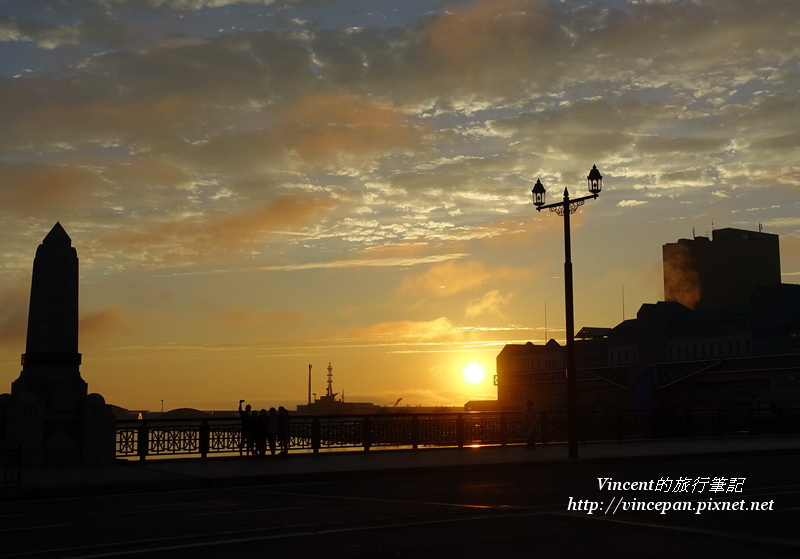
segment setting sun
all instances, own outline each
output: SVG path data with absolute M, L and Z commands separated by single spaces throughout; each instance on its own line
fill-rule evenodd
M 473 362 L 466 365 L 463 370 L 463 376 L 464 380 L 471 384 L 475 384 L 479 383 L 483 381 L 485 377 L 485 369 L 482 365 L 478 363 Z

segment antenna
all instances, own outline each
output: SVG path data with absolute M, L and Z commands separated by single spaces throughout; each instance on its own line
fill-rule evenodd
M 308 403 L 310 406 L 311 402 L 311 397 L 312 391 L 311 393 L 312 377 L 312 366 L 310 363 L 308 366 Z
M 622 285 L 622 319 L 624 322 L 625 318 L 625 296 L 624 285 Z
M 547 315 L 547 304 L 545 300 L 544 305 L 544 311 L 545 331 L 545 337 L 544 342 L 547 343 L 548 339 Z

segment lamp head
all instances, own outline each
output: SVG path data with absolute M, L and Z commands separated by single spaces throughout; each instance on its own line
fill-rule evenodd
M 601 192 L 602 188 L 602 176 L 594 164 L 587 178 L 588 182 L 588 188 L 591 193 L 596 196 Z
M 544 187 L 538 178 L 532 190 L 533 203 L 538 209 L 545 204 L 546 191 Z

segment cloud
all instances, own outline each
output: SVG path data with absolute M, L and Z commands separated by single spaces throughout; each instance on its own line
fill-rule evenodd
M 89 203 L 93 195 L 100 194 L 105 188 L 105 184 L 94 168 L 88 166 L 68 165 L 45 165 L 27 162 L 13 163 L 0 163 L 0 212 L 10 212 L 28 215 L 43 212 L 63 211 L 64 209 Z
M 503 293 L 498 290 L 493 290 L 488 292 L 478 299 L 474 299 L 470 301 L 465 312 L 466 316 L 471 317 L 477 317 L 487 315 L 495 315 L 503 317 L 503 309 L 510 301 L 513 297 L 513 293 Z
M 217 260 L 232 252 L 237 253 L 250 245 L 261 242 L 272 236 L 299 230 L 308 225 L 313 219 L 335 207 L 338 203 L 328 198 L 319 198 L 302 193 L 293 195 L 280 196 L 269 202 L 258 207 L 234 212 L 209 213 L 201 212 L 173 219 L 165 223 L 145 224 L 138 226 L 134 220 L 129 229 L 104 232 L 100 235 L 102 244 L 115 251 L 125 251 L 142 261 L 164 265 L 181 265 L 188 262 Z
M 647 201 L 635 200 L 623 200 L 617 203 L 618 208 L 619 207 L 634 207 L 643 205 L 647 204 Z
M 415 148 L 420 143 L 420 133 L 418 127 L 410 125 L 406 120 L 406 114 L 388 104 L 358 98 L 352 95 L 311 95 L 302 98 L 287 108 L 284 114 L 283 130 L 290 147 L 302 158 L 309 161 L 316 161 L 338 156 L 359 156 L 376 155 L 397 150 L 402 151 Z
M 431 341 L 459 334 L 457 329 L 445 316 L 429 321 L 406 321 L 384 322 L 365 327 L 353 327 L 346 330 L 341 338 L 362 340 L 366 343 L 392 343 L 403 344 L 413 342 Z
M 131 321 L 130 317 L 126 316 L 120 306 L 114 306 L 85 314 L 80 317 L 80 335 L 81 339 L 89 343 L 95 343 L 108 337 L 113 337 L 119 334 L 130 334 L 129 326 Z
M 529 277 L 531 273 L 529 269 L 500 266 L 490 270 L 481 262 L 473 260 L 461 261 L 452 260 L 436 264 L 422 272 L 407 274 L 397 290 L 399 294 L 426 295 L 431 295 L 443 297 L 454 295 L 461 292 L 472 290 L 489 282 L 501 281 Z
M 655 154 L 673 156 L 679 154 L 709 154 L 723 151 L 727 147 L 729 140 L 726 136 L 716 137 L 693 136 L 678 138 L 669 138 L 661 136 L 647 136 L 637 139 L 635 144 L 634 151 L 643 156 Z
M 456 87 L 485 90 L 504 89 L 510 83 L 517 83 L 538 73 L 537 62 L 547 54 L 556 40 L 557 27 L 552 26 L 547 12 L 539 9 L 543 2 L 526 0 L 493 0 L 473 3 L 443 14 L 433 20 L 426 28 L 428 57 L 436 64 L 436 70 Z
M 414 294 L 444 296 L 452 295 L 465 290 L 473 289 L 481 285 L 489 278 L 490 274 L 482 263 L 477 261 L 450 261 L 439 264 L 435 264 L 423 272 L 407 274 L 397 291 L 401 294 Z
M 12 18 L 7 16 L 0 18 L 0 41 L 4 42 L 21 41 L 30 41 L 40 48 L 48 50 L 52 50 L 62 46 L 74 46 L 86 41 L 112 47 L 122 46 L 133 38 L 127 26 L 123 24 L 113 16 L 107 13 L 88 13 L 73 25 L 64 25 L 46 24 L 39 21 Z

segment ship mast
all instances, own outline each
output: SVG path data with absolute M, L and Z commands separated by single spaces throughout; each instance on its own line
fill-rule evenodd
M 332 386 L 333 367 L 330 361 L 327 369 L 328 373 L 327 374 L 327 390 L 326 395 L 330 398 L 334 397 Z

